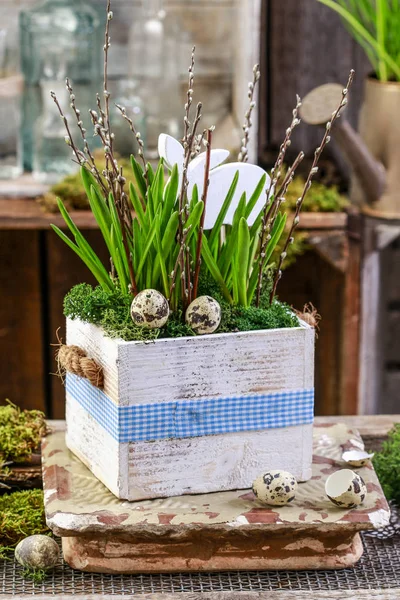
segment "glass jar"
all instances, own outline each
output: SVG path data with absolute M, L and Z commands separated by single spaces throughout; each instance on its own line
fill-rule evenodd
M 63 120 L 60 117 L 49 91 L 54 91 L 62 107 L 69 107 L 69 96 L 63 81 L 56 81 L 43 80 L 41 84 L 42 100 L 43 104 L 41 117 L 36 122 L 34 128 L 33 151 L 33 175 L 35 179 L 43 183 L 52 184 L 56 183 L 66 176 L 76 172 L 79 168 L 78 164 L 72 160 L 73 156 L 71 148 L 66 142 L 66 132 Z M 65 108 L 71 134 L 75 140 L 79 140 L 79 134 L 74 119 Z
M 179 26 L 175 16 L 167 14 L 162 0 L 145 0 L 142 5 L 140 18 L 135 19 L 130 29 L 129 42 L 129 62 L 130 70 L 129 74 L 138 85 L 138 92 L 146 109 L 146 130 L 147 138 L 146 155 L 150 158 L 157 158 L 158 137 L 160 133 L 167 133 L 174 137 L 179 137 L 183 115 L 179 89 L 180 69 L 180 37 Z
M 63 77 L 67 74 L 74 82 L 100 80 L 102 69 L 102 51 L 104 31 L 103 23 L 99 13 L 90 3 L 79 0 L 46 0 L 29 10 L 20 12 L 20 30 L 21 66 L 25 81 L 29 84 L 37 84 L 44 75 L 45 63 L 49 64 L 53 59 L 59 71 L 57 79 Z
M 13 63 L 11 50 L 8 43 L 9 39 L 8 30 L 4 29 L 0 29 L 0 137 L 0 179 L 8 179 L 18 177 L 22 172 L 22 160 L 21 147 L 19 135 L 20 125 L 21 103 L 21 94 L 23 86 L 23 78 L 17 73 Z

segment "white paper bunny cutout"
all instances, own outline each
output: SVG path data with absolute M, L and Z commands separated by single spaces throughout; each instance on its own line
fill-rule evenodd
M 222 149 L 211 149 L 210 163 L 209 186 L 205 218 L 204 229 L 212 229 L 231 185 L 236 172 L 239 171 L 239 177 L 236 190 L 224 220 L 224 224 L 232 224 L 233 217 L 238 204 L 243 193 L 246 192 L 247 203 L 265 173 L 266 177 L 265 184 L 256 204 L 247 220 L 251 226 L 266 202 L 265 194 L 270 182 L 269 176 L 261 167 L 251 164 L 238 162 L 221 165 L 229 155 L 229 151 Z M 184 148 L 176 139 L 166 134 L 160 134 L 158 142 L 158 153 L 170 169 L 177 163 L 180 178 L 179 189 L 181 184 L 184 162 Z M 191 197 L 194 185 L 197 185 L 199 197 L 202 195 L 204 183 L 204 172 L 206 156 L 205 151 L 189 162 L 187 174 L 188 182 L 188 196 Z

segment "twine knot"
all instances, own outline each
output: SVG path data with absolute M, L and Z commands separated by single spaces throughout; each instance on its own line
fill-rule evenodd
M 102 388 L 104 383 L 103 370 L 101 366 L 93 359 L 87 357 L 86 352 L 79 347 L 74 345 L 68 345 L 60 344 L 56 357 L 57 359 L 59 370 L 62 373 L 66 371 L 84 378 L 88 379 L 93 386 L 100 388 Z

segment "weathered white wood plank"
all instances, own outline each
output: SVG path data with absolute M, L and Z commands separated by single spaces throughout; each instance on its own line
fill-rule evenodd
M 129 499 L 164 497 L 186 494 L 204 493 L 236 489 L 248 489 L 259 474 L 270 469 L 280 469 L 289 470 L 300 482 L 311 478 L 312 444 L 312 425 L 207 436 L 184 439 L 129 443 Z
M 312 425 L 198 437 L 194 438 L 161 440 L 153 442 L 117 443 L 77 402 L 67 395 L 67 445 L 108 489 L 121 498 L 133 500 L 236 489 L 248 489 L 257 475 L 270 469 L 287 469 L 301 482 L 311 477 L 312 444 Z

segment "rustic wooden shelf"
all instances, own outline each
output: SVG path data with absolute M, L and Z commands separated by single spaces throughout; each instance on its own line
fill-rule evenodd
M 0 229 L 5 230 L 13 229 L 26 230 L 33 230 L 48 229 L 52 222 L 60 227 L 65 227 L 65 224 L 61 216 L 57 213 L 45 213 L 35 198 L 17 197 L 4 197 L 0 187 Z M 347 221 L 347 213 L 304 213 L 301 217 L 299 228 L 306 230 L 336 230 L 345 229 Z M 71 217 L 79 228 L 84 229 L 97 229 L 97 225 L 91 212 L 84 210 L 70 211 Z

